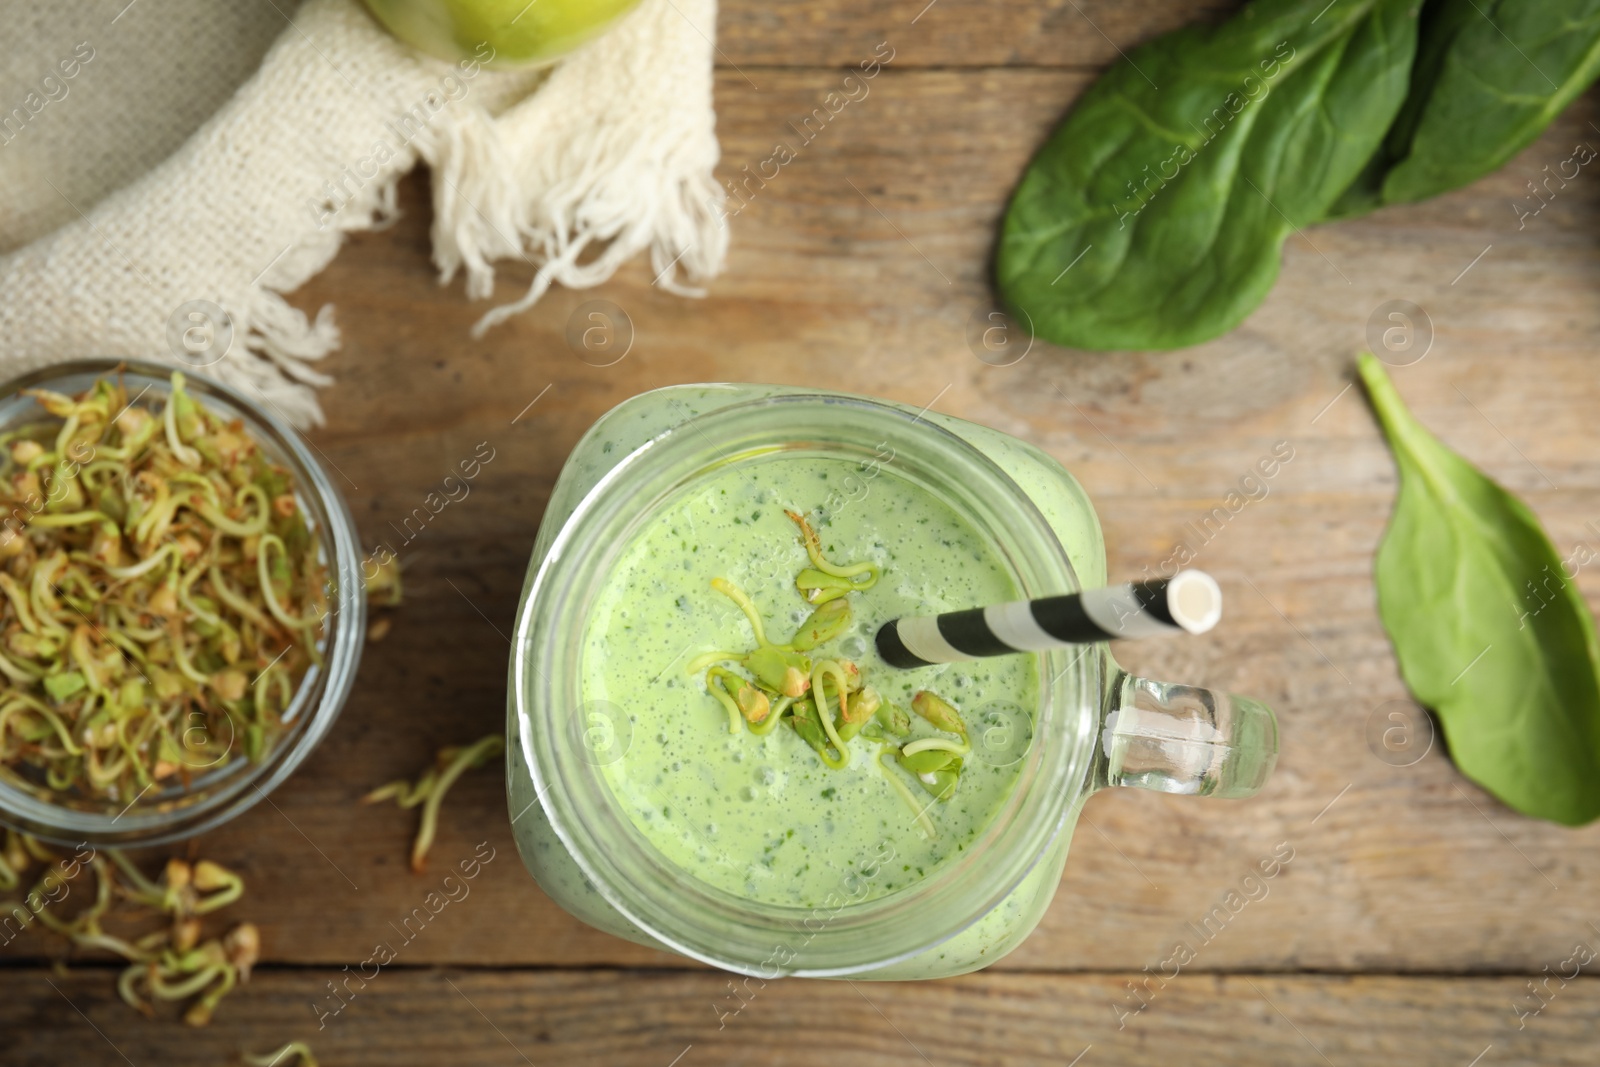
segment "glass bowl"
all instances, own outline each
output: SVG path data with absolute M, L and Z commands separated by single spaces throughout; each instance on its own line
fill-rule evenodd
M 366 606 L 359 540 L 347 505 L 300 435 L 278 415 L 229 387 L 185 370 L 187 392 L 197 402 L 229 419 L 238 419 L 268 456 L 292 472 L 297 497 L 329 572 L 328 613 L 320 643 L 324 663 L 308 669 L 283 717 L 284 730 L 257 762 L 244 757 L 242 735 L 228 741 L 228 756 L 191 767 L 188 783 L 157 784 L 135 798 L 64 797 L 0 764 L 0 823 L 59 845 L 146 846 L 192 837 L 232 819 L 263 799 L 292 773 L 330 730 L 351 690 L 365 639 Z M 172 367 L 139 361 L 95 358 L 56 364 L 27 373 L 0 386 L 0 432 L 49 417 L 33 398 L 21 395 L 24 389 L 45 389 L 75 396 L 99 378 L 120 372 L 131 401 L 154 409 L 169 392 Z

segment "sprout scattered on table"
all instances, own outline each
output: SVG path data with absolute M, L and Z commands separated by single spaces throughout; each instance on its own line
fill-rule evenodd
M 182 1020 L 190 1026 L 207 1026 L 221 1000 L 248 977 L 260 954 L 260 932 L 251 922 L 236 923 L 221 937 L 205 938 L 202 917 L 237 901 L 244 894 L 244 880 L 236 873 L 212 861 L 168 859 L 159 877 L 152 879 L 119 850 L 103 849 L 84 858 L 59 857 L 31 837 L 7 831 L 6 867 L 17 876 L 37 861 L 45 867 L 25 899 L 0 902 L 0 913 L 24 927 L 33 920 L 82 949 L 111 952 L 129 962 L 116 982 L 120 998 L 146 1015 L 154 1015 L 154 1002 L 189 1001 Z M 165 919 L 163 927 L 133 939 L 105 930 L 119 899 L 134 906 L 115 918 L 129 920 L 151 912 Z M 52 907 L 69 894 L 60 891 L 87 869 L 94 876 L 93 899 L 70 917 L 56 914 Z
M 320 1067 L 308 1044 L 293 1040 L 274 1051 L 263 1055 L 244 1055 L 245 1062 L 253 1067 L 296 1067 Z
M 436 833 L 438 813 L 446 793 L 465 770 L 480 767 L 504 751 L 504 740 L 499 734 L 491 734 L 469 745 L 445 747 L 437 755 L 433 764 L 414 783 L 404 779 L 395 780 L 373 789 L 362 798 L 362 803 L 369 804 L 392 799 L 403 810 L 422 804 L 423 811 L 411 852 L 410 863 L 413 872 L 422 873 Z

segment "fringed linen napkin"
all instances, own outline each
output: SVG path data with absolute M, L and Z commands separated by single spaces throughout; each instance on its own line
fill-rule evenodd
M 719 270 L 727 249 L 711 94 L 715 0 L 646 0 L 605 36 L 544 72 L 495 72 L 472 60 L 454 64 L 419 56 L 387 35 L 355 0 L 309 0 L 297 10 L 282 3 L 284 29 L 250 78 L 167 158 L 100 200 L 40 166 L 8 166 L 7 152 L 23 153 L 48 122 L 57 166 L 67 124 L 96 117 L 83 99 L 108 49 L 148 48 L 148 78 L 171 76 L 162 56 L 184 47 L 182 20 L 153 20 L 140 45 L 133 20 L 159 13 L 127 5 L 81 53 L 8 55 L 0 67 L 0 93 L 12 84 L 18 111 L 0 97 L 0 183 L 45 182 L 62 203 L 42 195 L 27 218 L 0 219 L 0 246 L 54 208 L 65 222 L 0 257 L 0 370 L 13 374 L 42 364 L 91 355 L 144 358 L 192 366 L 263 398 L 300 426 L 321 420 L 314 387 L 330 380 L 315 364 L 340 341 L 330 306 L 309 318 L 282 299 L 330 262 L 347 232 L 377 227 L 394 216 L 396 181 L 421 160 L 433 169 L 433 257 L 444 281 L 463 271 L 469 296 L 488 297 L 497 260 L 530 260 L 539 270 L 523 299 L 485 314 L 479 331 L 532 304 L 554 283 L 580 288 L 601 283 L 629 258 L 648 249 L 657 285 L 688 296 Z M 37 86 L 22 93 L 11 73 L 41 65 Z M 15 186 L 0 204 L 28 202 Z

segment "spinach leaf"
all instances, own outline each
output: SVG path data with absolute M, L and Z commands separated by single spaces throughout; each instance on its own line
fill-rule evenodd
M 1600 816 L 1600 655 L 1593 618 L 1540 524 L 1525 504 L 1440 443 L 1406 409 L 1377 359 L 1363 353 L 1359 371 L 1395 455 L 1400 475 L 1399 494 L 1375 563 L 1380 616 L 1394 646 L 1403 677 L 1416 699 L 1436 711 L 1453 759 L 1461 771 L 1519 812 L 1573 826 Z
M 996 272 L 1002 298 L 1046 340 L 1086 348 L 1163 348 L 1198 343 L 1230 330 L 1263 299 L 1278 273 L 1281 244 L 1289 233 L 1320 218 L 1372 156 L 1404 99 L 1416 42 L 1416 0 L 1258 0 L 1221 26 L 1183 28 L 1138 48 L 1093 84 L 1032 161 L 1009 205 L 997 251 Z
M 1508 0 L 1430 0 L 1423 12 L 1418 50 L 1407 99 L 1384 141 L 1363 172 L 1328 213 L 1329 218 L 1346 218 L 1382 205 L 1421 200 L 1467 184 L 1500 167 L 1533 140 L 1600 72 L 1600 0 L 1542 0 L 1538 4 Z

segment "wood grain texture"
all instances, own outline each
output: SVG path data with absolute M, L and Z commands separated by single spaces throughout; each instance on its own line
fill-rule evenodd
M 1426 359 L 1393 373 L 1420 419 L 1532 504 L 1561 550 L 1600 545 L 1600 466 L 1591 414 L 1600 406 L 1592 351 L 1600 323 L 1600 192 L 1587 172 L 1524 223 L 1513 208 L 1528 182 L 1594 133 L 1600 109 L 1591 93 L 1506 169 L 1454 195 L 1291 237 L 1277 289 L 1233 335 L 1178 353 L 1093 354 L 1036 346 L 1012 367 L 988 366 L 968 344 L 969 323 L 993 309 L 986 276 L 994 228 L 1020 168 L 1091 75 L 1043 67 L 1104 64 L 1115 49 L 1073 22 L 1080 6 L 1121 45 L 1190 18 L 1183 4 L 940 4 L 910 27 L 917 3 L 728 8 L 717 85 L 724 179 L 740 185 L 780 140 L 799 151 L 774 179 L 745 186 L 727 271 L 700 302 L 659 293 L 641 263 L 595 292 L 559 292 L 478 342 L 468 332 L 483 310 L 430 273 L 424 180 L 402 186 L 403 220 L 386 232 L 360 236 L 294 301 L 309 310 L 336 303 L 345 345 L 329 362 L 328 423 L 314 435 L 369 542 L 389 541 L 407 562 L 408 601 L 387 640 L 367 648 L 356 692 L 329 740 L 274 797 L 197 847 L 246 874 L 251 893 L 228 914 L 262 924 L 268 961 L 312 969 L 266 970 L 202 1036 L 143 1022 L 109 1001 L 105 972 L 58 978 L 36 968 L 55 948 L 29 936 L 0 951 L 0 1032 L 18 1034 L 5 1063 L 122 1062 L 44 980 L 49 977 L 135 1062 L 222 1062 L 245 1040 L 258 1051 L 316 1029 L 309 1003 L 334 969 L 363 960 L 450 866 L 486 840 L 497 857 L 319 1043 L 326 1064 L 597 1062 L 660 1065 L 693 1044 L 685 1062 L 922 1062 L 887 1019 L 938 1062 L 983 1064 L 1096 1062 L 1166 1063 L 1198 1057 L 1236 1063 L 1400 1062 L 1465 1065 L 1493 1044 L 1483 1063 L 1588 1063 L 1599 997 L 1590 979 L 1572 984 L 1522 1032 L 1510 1005 L 1579 943 L 1600 944 L 1589 890 L 1600 876 L 1600 829 L 1569 830 L 1517 817 L 1460 777 L 1409 705 L 1375 612 L 1370 561 L 1393 499 L 1394 466 L 1351 378 L 1351 359 L 1381 303 L 1404 298 L 1426 309 L 1433 340 Z M 914 987 L 780 983 L 720 1032 L 711 1008 L 726 980 L 585 928 L 543 898 L 516 859 L 497 771 L 467 775 L 446 802 L 433 875 L 405 870 L 412 814 L 354 804 L 370 786 L 417 770 L 438 747 L 502 729 L 507 635 L 541 512 L 566 453 L 597 416 L 635 392 L 671 383 L 739 379 L 818 384 L 934 407 L 1032 440 L 1072 468 L 1101 507 L 1114 578 L 1134 578 L 1186 543 L 1227 590 L 1228 618 L 1212 635 L 1121 648 L 1119 658 L 1138 673 L 1232 689 L 1268 700 L 1280 714 L 1284 753 L 1270 786 L 1252 802 L 1211 802 L 1118 790 L 1090 800 L 1059 893 L 1036 934 L 989 975 Z M 1119 1034 L 1111 1005 L 1132 973 L 1160 967 L 1259 859 L 1282 844 L 1295 850 L 1285 872 L 1200 946 L 1181 977 Z M 628 357 L 610 368 L 587 366 L 565 342 L 568 319 L 593 298 L 624 307 L 637 333 Z M 901 21 L 896 61 L 805 144 L 795 127 Z M 403 522 L 448 472 L 486 441 L 495 452 L 469 493 L 408 539 Z M 1199 528 L 1280 441 L 1295 453 L 1258 500 Z M 1410 754 L 1382 749 L 1392 712 L 1419 734 Z M 530 271 L 506 270 L 494 300 L 520 296 Z M 1591 566 L 1576 576 L 1592 606 L 1600 602 L 1600 574 Z M 839 1019 L 839 1046 L 821 1041 L 819 1019 Z
M 174 1021 L 139 1017 L 114 997 L 109 973 L 0 972 L 0 1026 L 8 1036 L 7 1067 L 240 1063 L 240 1053 L 265 1054 L 291 1039 L 305 1040 L 328 1067 L 405 1067 L 457 1063 L 483 1067 L 592 1063 L 618 1067 L 700 1067 L 757 1063 L 805 1067 L 866 1063 L 908 1067 L 1018 1067 L 1022 1065 L 1166 1067 L 1172 1063 L 1218 1062 L 1247 1067 L 1344 1064 L 1486 1065 L 1589 1065 L 1600 1011 L 1600 979 L 1581 978 L 1546 995 L 1543 1011 L 1520 1018 L 1513 1009 L 1538 1004 L 1521 978 L 1438 979 L 1367 976 L 1182 976 L 1146 993 L 1146 1009 L 1126 1015 L 1142 975 L 989 974 L 935 983 L 857 984 L 789 979 L 732 993 L 724 976 L 678 972 L 380 972 L 364 991 L 356 981 L 341 1013 L 322 1017 L 313 1009 L 339 971 L 263 972 L 225 1006 L 209 1029 L 174 1034 Z
M 1185 4 L 1161 0 L 986 0 L 864 0 L 827 0 L 806 4 L 776 4 L 736 0 L 721 4 L 718 29 L 719 64 L 744 70 L 756 84 L 763 85 L 755 66 L 843 66 L 857 62 L 885 39 L 904 51 L 904 61 L 911 65 L 948 67 L 1021 66 L 1104 68 L 1137 43 L 1194 21 L 1221 20 L 1238 5 L 1222 0 Z
M 406 186 L 406 218 L 391 232 L 360 237 L 298 300 L 308 309 L 336 300 L 345 334 L 317 443 L 342 483 L 368 542 L 387 539 L 407 561 L 408 600 L 387 640 L 368 648 L 357 690 L 336 731 L 282 792 L 203 844 L 206 853 L 245 871 L 253 891 L 240 911 L 264 925 L 270 958 L 307 964 L 356 961 L 434 885 L 404 870 L 412 814 L 354 804 L 367 787 L 416 770 L 439 746 L 501 729 L 507 637 L 540 512 L 564 456 L 587 425 L 626 395 L 673 382 L 730 379 L 812 382 L 938 407 L 1034 440 L 1075 471 L 1102 508 L 1114 576 L 1133 577 L 1186 541 L 1229 594 L 1228 620 L 1205 639 L 1143 642 L 1118 653 L 1137 672 L 1238 690 L 1273 702 L 1284 729 L 1280 769 L 1259 800 L 1236 804 L 1117 791 L 1092 798 L 1058 897 L 1036 934 L 1001 968 L 1135 969 L 1166 957 L 1173 942 L 1280 842 L 1297 850 L 1288 872 L 1202 952 L 1194 968 L 1537 972 L 1594 931 L 1584 889 L 1600 872 L 1595 829 L 1571 831 L 1514 816 L 1458 776 L 1436 744 L 1411 767 L 1376 758 L 1366 734 L 1406 697 L 1374 611 L 1369 562 L 1393 497 L 1393 465 L 1347 373 L 1373 307 L 1399 295 L 1425 306 L 1434 323 L 1434 351 L 1396 378 L 1420 416 L 1472 459 L 1528 498 L 1562 548 L 1600 541 L 1600 470 L 1589 422 L 1600 392 L 1585 360 L 1597 323 L 1596 194 L 1579 184 L 1520 232 L 1508 203 L 1545 158 L 1560 158 L 1596 112 L 1590 96 L 1507 170 L 1455 195 L 1291 239 L 1283 279 L 1264 307 L 1233 335 L 1180 353 L 1100 355 L 1038 347 L 1014 367 L 988 367 L 967 348 L 967 318 L 988 309 L 984 254 L 1006 189 L 1040 135 L 1086 79 L 1070 73 L 1019 71 L 887 75 L 736 218 L 730 267 L 702 303 L 659 294 L 638 265 L 597 293 L 560 293 L 478 343 L 467 332 L 482 308 L 433 283 L 426 261 L 426 211 L 417 182 Z M 408 963 L 665 965 L 667 957 L 590 931 L 545 901 L 515 858 L 496 774 L 467 775 L 447 803 L 436 861 L 446 867 L 486 839 L 498 854 L 448 924 L 408 949 Z M 753 94 L 730 72 L 719 83 L 726 157 L 751 158 L 831 73 L 785 72 Z M 628 358 L 608 369 L 584 365 L 563 340 L 568 315 L 597 296 L 627 308 L 638 334 Z M 447 472 L 486 441 L 495 453 L 470 491 L 407 544 L 403 521 Z M 1259 499 L 1204 536 L 1197 526 L 1280 440 L 1296 453 Z M 496 298 L 515 296 L 526 271 L 504 280 Z M 1600 586 L 1591 567 L 1577 578 L 1592 599 Z

